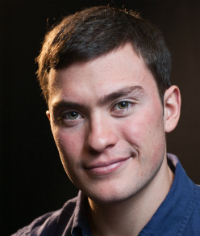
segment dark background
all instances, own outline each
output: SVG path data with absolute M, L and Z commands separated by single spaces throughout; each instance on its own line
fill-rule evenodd
M 42 96 L 35 74 L 37 67 L 33 59 L 38 55 L 45 32 L 53 24 L 63 16 L 70 14 L 87 7 L 111 3 L 111 5 L 139 11 L 143 17 L 151 20 L 163 33 L 172 55 L 173 65 L 171 78 L 172 84 L 179 85 L 182 95 L 182 112 L 179 124 L 175 131 L 167 135 L 168 151 L 177 155 L 190 178 L 196 183 L 200 184 L 200 158 L 199 154 L 200 126 L 200 19 L 200 1 L 163 1 L 125 0 L 121 1 L 75 0 L 17 1 L 0 1 L 0 73 L 1 77 L 0 88 L 0 110 L 0 132 L 1 144 L 0 149 L 0 197 L 1 205 L 0 212 L 0 235 L 5 236 L 28 224 L 35 218 L 47 212 L 60 208 L 66 200 L 76 195 L 77 190 L 70 182 L 62 167 L 57 150 L 55 146 L 48 121 L 45 115 L 46 105 Z

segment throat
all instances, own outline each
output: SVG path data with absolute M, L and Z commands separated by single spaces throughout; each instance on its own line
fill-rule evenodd
M 89 200 L 89 204 L 88 217 L 90 226 L 92 233 L 92 235 L 97 236 L 124 236 L 122 235 L 131 236 L 138 236 L 139 232 L 142 227 L 139 223 L 140 220 L 138 216 L 138 207 L 132 207 L 136 209 L 130 209 L 130 202 L 124 202 L 126 201 L 110 204 L 100 204 L 94 203 L 90 198 Z

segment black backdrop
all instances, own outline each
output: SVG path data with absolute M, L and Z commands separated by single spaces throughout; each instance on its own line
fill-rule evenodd
M 51 133 L 48 120 L 45 115 L 46 105 L 42 97 L 35 73 L 37 69 L 34 59 L 38 54 L 44 34 L 48 28 L 63 16 L 73 13 L 86 7 L 109 4 L 139 11 L 143 17 L 150 19 L 163 33 L 172 54 L 173 64 L 171 79 L 172 83 L 180 87 L 183 101 L 181 118 L 177 129 L 167 136 L 168 151 L 176 154 L 191 179 L 195 182 L 200 184 L 200 158 L 199 154 L 200 126 L 200 74 L 200 1 L 163 1 L 125 0 L 121 1 L 91 0 L 54 0 L 16 1 L 11 2 L 5 1 L 0 2 L 1 19 L 0 24 L 1 33 L 0 54 L 0 68 L 1 82 L 0 86 L 1 110 L 0 116 L 1 130 L 0 185 L 1 183 L 0 235 L 9 235 L 18 229 L 28 224 L 36 217 L 59 208 L 63 205 L 66 200 L 76 195 L 77 189 L 71 184 L 63 170 Z

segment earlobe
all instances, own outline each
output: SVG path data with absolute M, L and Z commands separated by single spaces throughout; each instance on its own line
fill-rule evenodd
M 46 112 L 46 114 L 50 122 L 50 113 L 48 109 Z
M 170 132 L 174 130 L 178 123 L 180 115 L 181 103 L 181 97 L 179 88 L 176 86 L 174 85 L 167 89 L 164 96 L 164 112 L 165 132 Z

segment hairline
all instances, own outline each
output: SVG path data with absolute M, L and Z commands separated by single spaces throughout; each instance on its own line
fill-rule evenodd
M 97 59 L 99 59 L 123 47 L 127 44 L 130 44 L 134 52 L 139 57 L 143 60 L 147 70 L 150 72 L 156 84 L 157 91 L 161 102 L 162 106 L 164 105 L 163 101 L 164 97 L 164 93 L 162 96 L 160 92 L 158 83 L 155 77 L 155 76 L 147 65 L 143 56 L 141 52 L 137 52 L 134 47 L 133 42 L 130 41 L 132 40 L 128 40 L 124 42 L 123 42 L 107 52 L 100 54 L 102 55 L 95 56 L 91 58 L 83 60 L 77 60 L 65 66 L 59 67 L 58 69 L 54 68 L 50 68 L 50 70 L 47 76 L 47 82 L 48 80 L 47 89 L 47 104 L 49 108 L 50 91 L 49 90 L 50 73 L 53 69 L 54 70 L 57 72 L 60 70 L 69 68 L 71 66 L 77 64 L 82 64 L 87 63 L 93 61 Z

